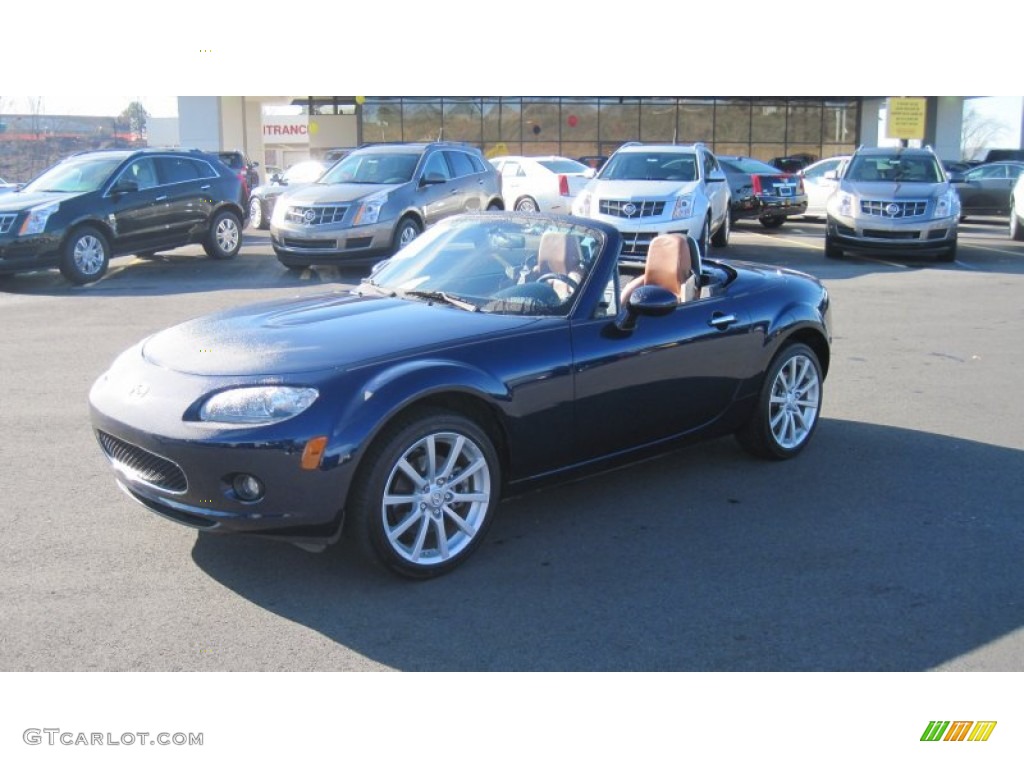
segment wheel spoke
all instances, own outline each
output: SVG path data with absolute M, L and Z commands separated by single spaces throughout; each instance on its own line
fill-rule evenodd
M 456 463 L 464 448 L 466 441 L 464 437 L 460 435 L 457 438 L 448 456 L 444 466 L 440 474 L 444 477 L 450 476 L 454 469 Z
M 393 544 L 410 528 L 419 520 L 424 517 L 422 511 L 418 509 L 414 509 L 398 526 L 388 532 L 388 538 Z
M 437 476 L 436 466 L 437 462 L 436 445 L 436 439 L 435 435 L 429 435 L 426 440 L 427 464 L 426 472 L 428 481 L 433 481 Z
M 421 488 L 427 485 L 425 480 L 409 463 L 407 459 L 404 457 L 399 461 L 398 468 L 401 469 L 416 485 L 416 486 Z
M 408 504 L 416 504 L 420 499 L 420 497 L 416 495 L 394 495 L 390 494 L 385 496 L 383 502 L 385 506 L 394 506 Z
M 421 522 L 414 547 L 411 553 L 411 560 L 415 562 L 419 560 L 421 555 L 430 524 L 429 518 L 425 516 L 421 516 Z
M 466 535 L 470 537 L 474 536 L 476 532 L 474 528 L 464 519 L 460 516 L 449 506 L 445 505 L 443 508 L 445 515 L 454 522 L 457 527 Z
M 439 553 L 442 559 L 448 559 L 449 555 L 448 541 L 445 530 L 443 519 L 439 517 L 432 521 L 434 527 L 438 545 Z
M 490 495 L 489 493 L 453 493 L 451 501 L 453 503 L 466 502 L 481 502 L 485 503 L 489 501 Z
M 780 409 L 771 419 L 771 427 L 773 432 L 778 433 L 778 429 L 779 425 L 783 420 L 788 412 L 784 409 Z
M 485 462 L 482 457 L 478 458 L 465 468 L 451 481 L 450 485 L 457 485 L 475 473 L 476 471 L 485 466 Z

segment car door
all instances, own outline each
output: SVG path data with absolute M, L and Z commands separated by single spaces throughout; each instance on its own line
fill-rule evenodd
M 527 194 L 526 186 L 527 178 L 522 166 L 518 160 L 506 160 L 501 169 L 501 184 L 502 196 L 508 209 L 512 210 L 521 197 Z
M 960 197 L 963 214 L 979 214 L 992 213 L 1007 209 L 1011 184 L 1004 164 L 994 164 L 974 169 L 965 174 L 964 181 L 955 185 Z
M 460 199 L 457 186 L 452 179 L 452 173 L 443 151 L 434 151 L 427 156 L 418 183 L 418 192 L 426 225 L 430 226 L 444 218 L 459 212 Z
M 160 182 L 154 157 L 137 157 L 126 164 L 113 181 L 105 194 L 108 199 L 111 212 L 108 217 L 115 235 L 114 250 L 120 253 L 144 251 L 164 244 L 167 204 L 166 190 Z
M 838 184 L 838 180 L 833 178 L 826 178 L 825 174 L 837 170 L 842 162 L 842 158 L 833 158 L 816 164 L 812 167 L 800 172 L 808 199 L 806 215 L 811 216 L 824 216 L 828 199 L 835 190 Z
M 212 209 L 210 193 L 216 174 L 212 167 L 206 162 L 182 156 L 160 156 L 156 160 L 166 197 L 167 210 L 165 229 L 169 243 L 184 244 L 188 242 L 191 234 L 203 228 L 209 220 Z
M 715 157 L 709 152 L 703 152 L 703 174 L 708 197 L 711 203 L 712 219 L 712 226 L 714 230 L 720 224 L 728 213 L 730 197 L 730 187 L 723 170 Z M 713 178 L 723 179 L 721 181 L 708 181 Z
M 714 421 L 727 409 L 748 373 L 749 361 L 757 359 L 764 341 L 762 333 L 751 327 L 750 314 L 726 295 L 699 299 L 679 305 L 671 314 L 661 317 L 640 317 L 631 332 L 620 332 L 613 323 L 618 286 L 610 286 L 606 293 L 610 303 L 608 315 L 572 323 L 575 387 L 575 416 L 577 447 L 581 459 L 594 459 L 692 432 Z
M 444 151 L 453 174 L 453 180 L 460 200 L 459 207 L 459 212 L 469 212 L 482 211 L 488 202 L 485 187 L 486 173 L 478 172 L 467 153 L 456 150 Z

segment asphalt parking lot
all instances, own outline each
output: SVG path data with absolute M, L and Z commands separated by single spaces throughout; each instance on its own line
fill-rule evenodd
M 120 351 L 151 332 L 191 317 L 242 302 L 343 288 L 363 273 L 323 267 L 290 274 L 274 259 L 266 233 L 248 230 L 241 255 L 231 262 L 210 261 L 196 245 L 148 259 L 116 258 L 106 278 L 88 287 L 70 287 L 56 271 L 15 276 L 0 282 L 0 548 L 0 584 L 0 669 L 10 670 L 1024 670 L 1024 530 L 1019 519 L 1024 506 L 1024 244 L 1008 241 L 1004 223 L 974 218 L 962 226 L 958 262 L 860 256 L 825 262 L 821 222 L 791 222 L 770 233 L 755 222 L 737 224 L 729 247 L 711 255 L 801 269 L 822 278 L 833 297 L 835 338 L 820 427 L 807 451 L 790 463 L 757 462 L 727 439 L 506 502 L 481 550 L 462 569 L 429 583 L 408 583 L 362 565 L 343 544 L 321 555 L 258 539 L 204 536 L 156 517 L 120 493 L 90 431 L 86 400 L 89 387 Z

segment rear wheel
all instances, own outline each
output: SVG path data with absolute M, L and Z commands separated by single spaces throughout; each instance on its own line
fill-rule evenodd
M 728 241 L 731 233 L 731 212 L 727 212 L 722 224 L 711 239 L 711 244 L 717 247 L 724 247 L 728 245 Z
M 110 247 L 105 236 L 98 228 L 85 226 L 74 231 L 64 244 L 64 250 L 59 267 L 61 274 L 72 283 L 82 285 L 99 280 L 105 273 L 109 265 Z
M 759 216 L 760 223 L 767 229 L 776 229 L 782 226 L 786 219 L 786 216 L 776 215 Z
M 500 468 L 497 454 L 487 433 L 470 418 L 446 410 L 432 409 L 406 415 L 387 427 L 367 453 L 348 504 L 350 531 L 359 549 L 405 577 L 423 579 L 445 574 L 466 560 L 481 543 L 492 521 L 500 493 Z
M 537 212 L 539 209 L 536 201 L 531 197 L 526 196 L 517 201 L 514 210 L 520 212 Z
M 793 457 L 802 450 L 810 439 L 817 424 L 822 402 L 822 389 L 823 377 L 817 355 L 809 346 L 801 343 L 791 343 L 782 349 L 770 365 L 754 412 L 750 419 L 736 434 L 738 441 L 749 452 L 758 457 L 781 460 Z
M 269 229 L 269 221 L 264 214 L 262 203 L 258 197 L 254 197 L 250 200 L 249 209 L 250 226 L 257 229 Z
M 204 250 L 210 258 L 221 260 L 232 259 L 237 255 L 241 245 L 241 226 L 238 216 L 229 210 L 223 210 L 215 215 L 211 223 L 209 231 L 203 245 Z

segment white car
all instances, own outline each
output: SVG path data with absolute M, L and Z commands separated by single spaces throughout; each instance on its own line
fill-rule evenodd
M 518 156 L 503 156 L 490 159 L 491 164 L 498 170 L 501 176 L 502 196 L 507 210 L 566 214 L 570 212 L 572 200 L 594 175 L 594 171 L 583 164 L 568 158 L 557 156 L 527 157 Z
M 839 186 L 838 178 L 843 165 L 849 160 L 849 156 L 844 155 L 827 158 L 814 163 L 801 170 L 798 174 L 803 180 L 804 188 L 808 198 L 807 211 L 802 215 L 806 218 L 824 218 L 826 214 L 826 205 L 829 198 Z
M 1024 172 L 1018 178 L 1011 192 L 1009 219 L 1009 235 L 1011 239 L 1019 241 L 1024 241 Z
M 705 145 L 648 145 L 633 143 L 621 146 L 608 160 L 597 175 L 577 197 L 573 205 L 573 213 L 610 224 L 618 229 L 622 237 L 621 260 L 628 262 L 645 262 L 649 243 L 659 234 L 679 233 L 693 237 L 699 244 L 702 256 L 706 254 L 709 244 L 727 246 L 730 230 L 730 188 L 723 170 L 715 157 Z

